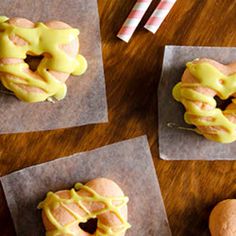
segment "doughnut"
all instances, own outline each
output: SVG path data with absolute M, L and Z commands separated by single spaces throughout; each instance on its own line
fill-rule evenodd
M 236 234 L 236 199 L 228 199 L 218 203 L 212 211 L 209 218 L 209 227 L 211 234 L 211 236 L 235 236 Z
M 172 91 L 173 96 L 177 101 L 182 103 L 186 111 L 184 115 L 184 119 L 187 124 L 193 125 L 196 127 L 195 131 L 210 140 L 222 143 L 233 143 L 236 139 L 236 67 L 236 63 L 224 65 L 211 59 L 204 58 L 200 59 L 197 59 L 186 64 L 186 69 L 183 74 L 180 82 L 176 84 Z M 215 99 L 216 95 L 222 100 L 232 99 L 231 103 L 223 110 L 217 107 L 217 102 Z
M 127 216 L 128 212 L 127 205 L 129 199 L 124 194 L 120 187 L 114 181 L 104 178 L 97 178 L 90 181 L 84 185 L 80 183 L 75 184 L 75 187 L 70 190 L 64 190 L 53 193 L 54 192 L 49 192 L 45 200 L 39 204 L 38 208 L 42 210 L 42 218 L 46 233 L 47 236 L 91 236 L 89 235 L 98 236 L 124 236 L 127 229 L 131 227 L 127 221 Z M 80 225 L 78 224 L 87 222 L 90 219 L 97 219 L 97 228 L 95 234 L 90 234 L 81 229 Z
M 63 22 L 59 21 L 51 21 L 44 23 L 41 22 L 35 23 L 23 18 L 13 18 L 9 19 L 0 15 L 0 80 L 4 87 L 13 92 L 17 98 L 23 101 L 32 103 L 55 99 L 60 100 L 66 96 L 67 90 L 66 81 L 70 75 L 81 75 L 86 71 L 87 63 L 84 57 L 79 54 L 79 30 L 74 28 Z M 43 56 L 35 71 L 31 70 L 29 66 L 25 60 L 29 56 Z

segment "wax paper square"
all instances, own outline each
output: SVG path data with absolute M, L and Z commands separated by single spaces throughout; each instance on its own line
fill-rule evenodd
M 158 91 L 158 103 L 159 131 L 158 135 L 159 139 L 159 151 L 161 159 L 172 160 L 236 160 L 236 147 L 235 142 L 228 144 L 223 144 L 208 140 L 202 136 L 197 134 L 194 132 L 183 128 L 193 128 L 184 123 L 184 108 L 182 104 L 174 100 L 172 93 L 173 86 L 179 82 L 184 71 L 186 62 L 191 61 L 197 58 L 210 58 L 224 64 L 230 63 L 236 60 L 236 48 L 222 47 L 202 47 L 180 46 L 166 46 L 165 49 L 162 73 Z
M 0 95 L 0 133 L 10 133 L 27 132 L 72 127 L 95 123 L 107 122 L 107 105 L 105 89 L 104 75 L 101 49 L 100 30 L 97 4 L 97 0 L 39 0 L 35 1 L 27 0 L 0 0 L 0 15 L 4 15 L 10 18 L 15 17 L 21 17 L 26 18 L 34 22 L 40 21 L 45 22 L 51 20 L 58 20 L 63 21 L 75 28 L 79 28 L 80 32 L 80 53 L 85 56 L 88 62 L 88 70 L 83 76 L 71 76 L 66 83 L 68 87 L 68 92 L 66 98 L 55 103 L 45 102 L 31 104 L 20 101 L 14 97 L 1 92 Z
M 38 203 L 44 199 L 48 191 L 55 191 L 65 189 L 70 189 L 77 182 L 85 183 L 90 180 L 99 177 L 104 177 L 109 178 L 116 182 L 123 190 L 125 195 L 129 197 L 128 210 L 128 221 L 133 227 L 127 231 L 127 236 L 158 236 L 170 236 L 171 234 L 161 194 L 152 159 L 146 136 L 136 138 L 110 145 L 87 152 L 75 154 L 71 156 L 46 163 L 30 167 L 10 174 L 1 178 L 2 184 L 10 211 L 14 222 L 17 235 L 22 236 L 40 236 L 44 235 L 44 229 L 41 218 L 41 212 L 37 208 Z

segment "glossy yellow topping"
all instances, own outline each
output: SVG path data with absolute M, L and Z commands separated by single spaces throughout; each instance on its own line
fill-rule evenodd
M 53 29 L 40 22 L 35 24 L 35 28 L 25 28 L 12 25 L 7 22 L 8 18 L 1 16 L 0 19 L 0 59 L 5 58 L 14 58 L 21 59 L 21 62 L 14 64 L 0 64 L 0 80 L 5 87 L 13 92 L 20 99 L 27 102 L 37 102 L 52 98 L 59 100 L 63 99 L 66 96 L 67 88 L 64 81 L 60 81 L 49 72 L 52 71 L 61 72 L 63 73 L 77 75 L 84 73 L 87 67 L 87 63 L 84 57 L 79 54 L 75 58 L 69 55 L 59 47 L 68 44 L 77 38 L 79 34 L 79 30 L 74 28 L 62 29 Z M 44 55 L 44 56 L 37 69 L 36 73 L 29 73 L 29 65 L 23 61 L 27 58 L 27 54 L 34 55 Z M 9 36 L 16 36 L 27 42 L 25 45 L 18 46 L 10 40 Z
M 229 114 L 236 115 L 236 110 L 227 110 L 223 111 L 217 107 L 216 109 L 217 104 L 214 98 L 210 95 L 206 95 L 199 92 L 194 89 L 198 87 L 202 87 L 209 88 L 215 91 L 219 97 L 223 100 L 227 99 L 231 96 L 236 92 L 236 73 L 231 75 L 227 76 L 222 73 L 215 67 L 209 63 L 205 62 L 199 63 L 194 63 L 190 62 L 186 64 L 189 71 L 199 82 L 197 83 L 186 83 L 179 82 L 174 88 L 172 93 L 175 99 L 180 102 L 185 106 L 186 110 L 184 117 L 186 123 L 191 124 L 197 126 L 206 126 L 211 127 L 211 131 L 206 132 L 202 132 L 196 128 L 196 132 L 197 132 L 203 135 L 207 138 L 211 140 L 223 143 L 230 143 L 236 140 L 236 124 L 235 124 L 225 117 L 225 114 Z M 195 102 L 199 102 L 210 105 L 211 109 L 205 109 L 197 105 Z M 231 102 L 236 102 L 233 98 Z
M 121 214 L 120 209 L 127 204 L 129 198 L 124 196 L 120 197 L 105 197 L 100 195 L 92 189 L 87 186 L 78 183 L 75 185 L 75 189 L 70 189 L 70 199 L 63 199 L 54 193 L 49 192 L 45 200 L 39 204 L 38 208 L 44 211 L 48 219 L 55 228 L 56 229 L 49 232 L 46 232 L 46 236 L 55 236 L 67 234 L 73 236 L 78 236 L 78 233 L 73 232 L 71 229 L 74 225 L 77 226 L 81 223 L 85 223 L 88 219 L 95 218 L 99 215 L 107 212 L 111 212 L 116 215 L 119 220 L 120 220 L 121 224 L 117 226 L 108 226 L 102 223 L 98 219 L 98 224 L 96 234 L 93 236 L 118 236 L 122 233 L 124 233 L 127 229 L 131 227 Z M 52 213 L 53 210 L 61 206 L 67 211 L 74 217 L 74 221 L 66 225 L 62 225 L 54 216 Z M 105 206 L 103 209 L 91 212 L 83 205 L 83 202 L 92 202 L 90 203 L 98 202 Z M 79 215 L 67 206 L 72 203 L 76 203 L 86 214 L 83 216 Z M 85 190 L 93 196 L 82 196 L 78 195 L 76 191 L 81 189 Z M 114 202 L 118 202 L 119 204 L 114 205 Z

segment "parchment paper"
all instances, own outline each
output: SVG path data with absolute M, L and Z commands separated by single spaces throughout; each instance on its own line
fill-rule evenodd
M 44 199 L 48 191 L 55 191 L 65 189 L 70 189 L 77 182 L 85 183 L 93 178 L 102 177 L 109 178 L 117 182 L 124 192 L 129 197 L 128 210 L 129 222 L 133 227 L 127 231 L 127 236 L 169 236 L 171 235 L 159 186 L 146 136 L 137 138 L 107 146 L 91 151 L 74 155 L 69 157 L 63 158 L 43 164 L 27 168 L 3 177 L 1 179 L 2 184 L 18 236 L 40 236 L 44 235 L 44 229 L 41 221 L 40 210 L 36 209 L 38 203 Z
M 97 0 L 39 0 L 35 1 L 29 0 L 0 0 L 0 15 L 5 15 L 9 17 L 22 17 L 27 18 L 35 22 L 40 21 L 46 21 L 54 19 L 63 21 L 80 30 L 80 53 L 85 56 L 88 62 L 88 71 L 82 76 L 71 76 L 66 83 L 68 87 L 68 93 L 65 99 L 54 104 L 47 102 L 32 104 L 25 103 L 18 100 L 13 96 L 0 94 L 0 133 L 11 133 L 35 131 L 71 127 L 100 122 L 107 122 L 107 107 L 105 91 L 104 76 L 101 50 L 99 21 L 97 5 Z
M 184 108 L 182 104 L 175 101 L 172 95 L 172 90 L 175 84 L 181 80 L 181 77 L 186 67 L 185 66 L 186 62 L 190 61 L 196 58 L 201 58 L 205 57 L 210 58 L 225 64 L 230 63 L 236 60 L 236 48 L 212 47 L 199 47 L 177 46 L 166 46 L 165 50 L 161 81 L 160 81 L 158 93 L 159 95 L 158 99 L 159 109 L 159 150 L 161 159 L 174 160 L 236 160 L 236 143 L 234 142 L 230 144 L 222 144 L 208 140 L 202 136 L 195 133 L 195 132 L 179 129 L 176 127 L 190 127 L 184 121 Z M 170 123 L 175 124 L 174 127 L 167 127 Z

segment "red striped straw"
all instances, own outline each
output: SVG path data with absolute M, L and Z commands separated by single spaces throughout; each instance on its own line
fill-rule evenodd
M 137 0 L 136 4 L 135 5 L 129 15 L 119 32 L 117 36 L 119 38 L 124 41 L 128 43 L 133 34 L 135 30 L 139 24 L 145 13 L 150 5 L 152 1 L 153 0 Z
M 144 27 L 148 30 L 152 32 L 153 34 L 157 31 L 168 14 L 172 8 L 176 1 L 177 0 L 161 0 L 157 7 L 147 22 Z

